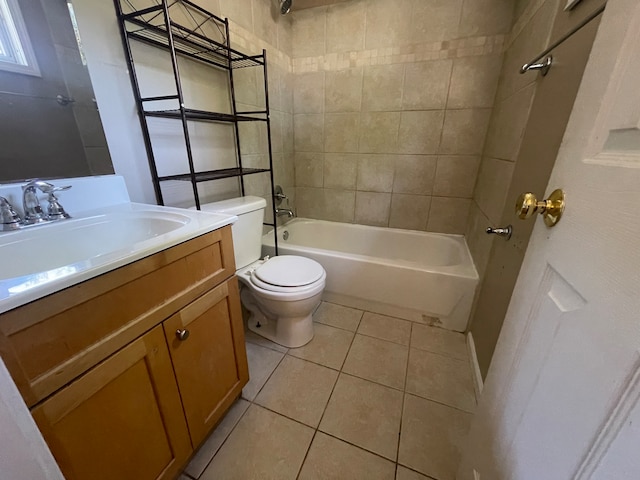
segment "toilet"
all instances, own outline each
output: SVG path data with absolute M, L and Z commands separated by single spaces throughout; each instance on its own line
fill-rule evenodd
M 303 346 L 313 338 L 313 329 L 312 314 L 320 303 L 325 284 L 326 274 L 323 267 L 318 262 L 305 257 L 289 255 L 261 258 L 261 243 L 266 200 L 260 197 L 247 196 L 201 205 L 201 210 L 239 216 L 237 220 L 232 226 L 233 242 L 237 276 L 240 280 L 242 305 L 250 312 L 248 328 L 257 334 L 283 346 L 290 348 Z

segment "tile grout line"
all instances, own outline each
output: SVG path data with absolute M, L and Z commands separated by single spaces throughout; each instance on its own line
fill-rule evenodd
M 410 358 L 411 350 L 410 345 L 407 350 L 407 360 L 405 366 L 405 372 L 403 388 L 402 393 L 403 391 L 402 405 L 400 417 L 400 422 L 398 434 L 398 442 L 396 454 L 396 477 L 400 458 L 400 450 L 402 434 L 402 426 L 404 418 L 404 414 L 406 394 L 406 389 L 408 377 L 409 360 Z M 410 325 L 409 340 L 409 346 L 411 343 L 412 336 L 413 330 L 413 325 L 414 324 Z

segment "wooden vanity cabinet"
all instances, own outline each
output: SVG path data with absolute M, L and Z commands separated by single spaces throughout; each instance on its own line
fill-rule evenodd
M 33 409 L 32 414 L 67 480 L 162 479 L 175 478 L 191 454 L 192 449 L 162 327 L 158 326 L 113 355 Z
M 68 480 L 106 479 L 166 480 L 175 478 L 195 450 L 239 395 L 248 378 L 243 326 L 233 253 L 230 225 L 183 243 L 75 286 L 0 315 L 0 353 L 32 413 L 63 473 Z
M 168 319 L 163 324 L 193 446 L 200 444 L 240 394 L 243 386 L 248 382 L 248 372 L 237 279 L 232 278 L 204 295 Z

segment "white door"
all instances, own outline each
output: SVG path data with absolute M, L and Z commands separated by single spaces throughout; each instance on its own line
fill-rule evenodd
M 640 479 L 640 2 L 636 0 L 609 0 L 546 194 L 559 187 L 566 191 L 566 211 L 560 223 L 550 230 L 536 217 L 536 225 L 510 305 L 458 473 L 458 479 L 507 480 Z

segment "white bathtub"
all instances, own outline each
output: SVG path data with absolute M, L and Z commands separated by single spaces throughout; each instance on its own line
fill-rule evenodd
M 458 331 L 466 329 L 478 276 L 464 238 L 458 235 L 448 235 L 296 218 L 278 229 L 279 253 L 306 256 L 321 263 L 327 272 L 326 288 L 323 298 L 327 301 Z M 263 254 L 274 255 L 273 232 L 267 232 L 263 237 Z

